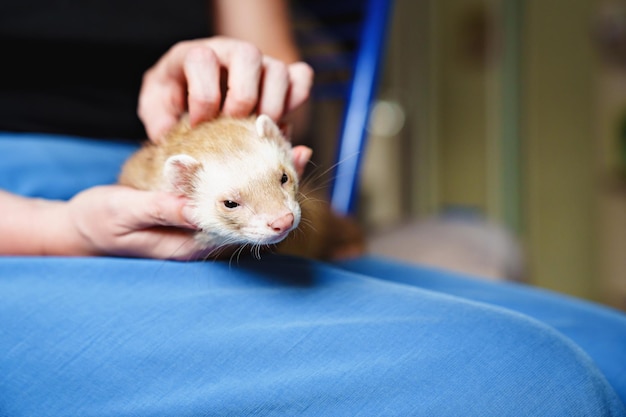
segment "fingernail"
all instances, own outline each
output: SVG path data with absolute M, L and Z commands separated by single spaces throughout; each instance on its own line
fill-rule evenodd
M 194 208 L 188 205 L 184 205 L 181 211 L 183 218 L 188 224 L 191 228 L 197 228 L 197 227 L 194 221 L 194 212 L 195 212 Z

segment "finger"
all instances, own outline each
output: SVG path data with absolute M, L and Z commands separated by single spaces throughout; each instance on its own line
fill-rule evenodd
M 131 248 L 125 255 L 162 259 L 185 260 L 191 260 L 199 258 L 203 252 L 203 248 L 194 238 L 194 232 L 188 230 L 169 228 L 152 228 L 127 235 L 121 239 L 128 240 L 124 243 L 124 247 Z
M 187 41 L 178 43 L 162 56 L 156 64 L 144 74 L 138 102 L 138 114 L 144 125 L 149 138 L 156 142 L 161 141 L 164 134 L 175 124 L 186 109 L 187 85 L 183 68 L 183 62 L 188 51 L 195 46 L 198 42 Z
M 169 82 L 160 82 L 155 80 L 144 83 L 145 88 L 140 92 L 138 110 L 138 116 L 143 123 L 147 134 L 150 139 L 155 142 L 161 141 L 166 132 L 175 124 L 184 110 L 184 103 L 183 98 L 184 92 L 181 86 L 175 83 Z
M 259 85 L 262 69 L 262 55 L 260 51 L 252 45 L 245 43 L 239 43 L 230 53 L 225 56 L 221 57 L 228 72 L 227 90 L 222 110 L 224 114 L 235 117 L 243 117 L 249 115 L 254 109 L 257 104 L 259 91 Z
M 152 209 L 148 204 L 148 210 L 147 212 L 155 223 L 165 226 L 173 226 L 191 229 L 198 229 L 189 216 L 190 211 L 186 210 L 189 202 L 187 198 L 180 196 L 175 196 L 168 193 L 159 192 L 152 195 L 153 203 Z
M 309 97 L 311 88 L 313 84 L 314 72 L 312 68 L 307 64 L 303 62 L 297 62 L 288 66 L 288 70 L 290 82 L 290 87 L 285 106 L 286 112 L 290 112 L 302 105 Z
M 139 230 L 159 226 L 171 226 L 192 229 L 197 228 L 187 214 L 186 207 L 188 203 L 187 199 L 183 197 L 164 192 L 141 191 L 131 190 L 134 193 L 125 204 L 130 204 L 131 212 L 132 224 L 128 225 L 129 229 Z
M 302 145 L 298 145 L 292 149 L 292 158 L 295 169 L 298 176 L 300 178 L 303 176 L 306 166 L 310 160 L 313 152 L 312 149 Z
M 259 101 L 258 112 L 267 115 L 275 121 L 279 120 L 283 114 L 289 85 L 289 73 L 286 64 L 270 57 L 263 57 L 264 68 L 262 78 L 261 93 Z
M 163 72 L 156 69 L 151 69 L 145 74 L 139 96 L 137 113 L 145 128 L 148 136 L 152 141 L 157 142 L 161 141 L 164 135 L 178 120 L 185 108 L 185 95 L 184 86 L 173 79 L 165 77 Z
M 188 87 L 188 106 L 190 119 L 190 123 L 194 125 L 203 121 L 209 120 L 218 115 L 221 100 L 220 83 L 220 70 L 218 58 L 212 50 L 205 45 L 199 44 L 188 51 L 184 61 L 184 71 Z

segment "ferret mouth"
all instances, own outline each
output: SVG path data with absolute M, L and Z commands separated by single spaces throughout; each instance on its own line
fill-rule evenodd
M 282 232 L 279 234 L 272 236 L 268 238 L 264 241 L 264 244 L 270 245 L 271 244 L 276 244 L 280 242 L 286 238 L 292 230 L 289 230 Z
M 261 236 L 249 236 L 250 243 L 264 245 L 269 245 L 276 244 L 282 241 L 291 233 L 292 229 L 273 235 L 269 236 L 265 235 Z

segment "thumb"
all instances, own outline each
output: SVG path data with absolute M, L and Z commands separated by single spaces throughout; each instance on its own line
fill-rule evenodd
M 312 149 L 302 145 L 298 145 L 292 149 L 292 160 L 297 174 L 300 178 L 303 176 L 306 166 L 310 160 L 313 152 Z
M 190 214 L 189 199 L 185 197 L 165 192 L 146 191 L 136 194 L 136 201 L 133 202 L 133 217 L 137 228 L 147 228 L 157 226 L 172 226 L 190 229 L 197 229 L 197 227 L 192 221 Z

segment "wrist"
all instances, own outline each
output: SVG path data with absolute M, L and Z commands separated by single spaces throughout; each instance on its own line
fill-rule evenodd
M 41 255 L 52 256 L 82 256 L 95 255 L 94 251 L 89 250 L 90 246 L 77 227 L 71 213 L 70 203 L 65 201 L 59 201 L 39 200 L 35 202 L 37 212 L 33 218 L 38 220 L 39 223 L 37 229 L 41 231 L 41 246 L 40 244 Z

